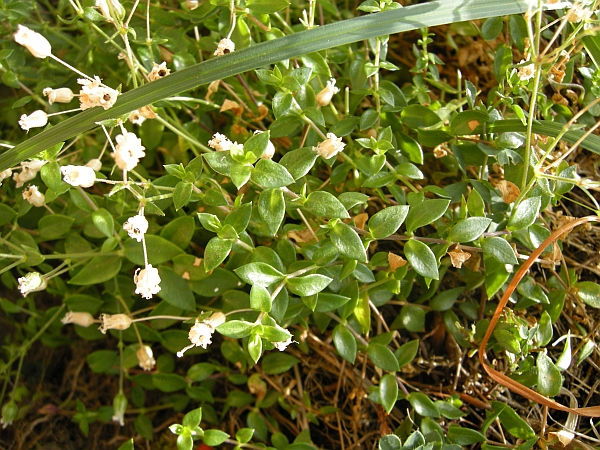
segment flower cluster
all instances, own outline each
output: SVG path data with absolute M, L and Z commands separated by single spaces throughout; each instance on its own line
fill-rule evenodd
M 212 335 L 217 327 L 225 322 L 226 318 L 224 314 L 220 312 L 216 312 L 206 319 L 201 322 L 197 320 L 190 330 L 188 337 L 192 344 L 177 352 L 177 357 L 182 357 L 185 352 L 186 351 L 196 346 L 199 346 L 205 349 L 212 343 Z
M 115 139 L 117 143 L 115 150 L 111 155 L 115 160 L 115 162 L 120 169 L 124 171 L 133 170 L 139 162 L 139 159 L 145 156 L 145 148 L 141 143 L 141 139 L 137 137 L 134 133 L 124 131 L 123 134 L 118 135 Z

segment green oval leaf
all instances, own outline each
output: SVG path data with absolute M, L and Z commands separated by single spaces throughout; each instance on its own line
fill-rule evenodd
M 419 241 L 411 239 L 405 243 L 404 252 L 408 261 L 416 272 L 422 276 L 436 280 L 439 279 L 438 267 L 436 257 L 430 248 L 425 244 Z
M 89 285 L 98 284 L 114 278 L 119 273 L 122 262 L 122 258 L 118 256 L 96 256 L 80 270 L 69 282 L 69 284 L 80 285 Z
M 285 167 L 269 159 L 261 159 L 256 165 L 251 176 L 252 181 L 265 188 L 277 188 L 286 186 L 295 182 L 294 177 L 289 173 Z
M 157 266 L 172 259 L 176 256 L 184 253 L 182 249 L 168 240 L 159 236 L 146 234 L 145 236 L 148 258 L 148 262 L 153 265 Z M 144 258 L 143 254 L 142 243 L 132 239 L 127 239 L 124 244 L 124 251 L 125 257 L 134 263 L 140 266 L 144 265 Z
M 361 239 L 355 231 L 347 225 L 342 223 L 337 223 L 330 233 L 331 240 L 343 256 L 363 262 L 367 262 L 366 252 Z
M 269 189 L 262 192 L 259 198 L 258 205 L 258 211 L 260 216 L 263 220 L 270 235 L 274 236 L 277 232 L 285 216 L 285 203 L 283 193 L 280 189 Z
M 408 233 L 412 233 L 416 229 L 429 224 L 440 218 L 446 211 L 450 203 L 450 200 L 440 199 L 434 199 L 432 200 L 426 200 L 416 205 L 411 207 L 406 219 L 406 228 Z
M 204 265 L 207 272 L 212 270 L 221 264 L 230 253 L 233 243 L 232 239 L 222 239 L 218 237 L 213 237 L 206 246 L 204 257 Z
M 333 331 L 333 339 L 334 345 L 339 355 L 351 364 L 354 364 L 356 358 L 357 348 L 356 340 L 352 334 L 344 324 L 338 324 Z
M 390 349 L 386 346 L 382 344 L 376 343 L 370 343 L 368 348 L 367 353 L 374 365 L 380 368 L 391 372 L 398 371 L 399 369 L 398 361 Z
M 252 285 L 257 284 L 264 286 L 267 286 L 276 282 L 280 281 L 285 277 L 282 273 L 266 263 L 257 262 L 255 263 L 249 263 L 234 270 L 237 275 L 245 282 Z
M 452 242 L 460 242 L 458 243 L 470 242 L 478 238 L 488 227 L 491 222 L 491 219 L 482 217 L 469 217 L 457 223 L 450 232 L 447 239 Z
M 492 256 L 501 263 L 514 265 L 518 263 L 515 252 L 509 243 L 501 237 L 493 236 L 482 240 L 481 244 L 484 254 Z
M 507 224 L 507 230 L 515 231 L 529 227 L 534 223 L 541 206 L 541 196 L 526 199 L 521 202 L 513 212 Z
M 397 400 L 398 396 L 398 384 L 393 374 L 387 374 L 382 377 L 379 387 L 379 392 L 380 398 L 382 405 L 387 413 L 389 414 L 393 408 Z
M 301 277 L 296 277 L 288 279 L 286 285 L 287 289 L 294 294 L 301 296 L 308 296 L 317 294 L 330 284 L 332 280 L 332 278 L 319 274 L 311 274 Z
M 375 239 L 383 239 L 395 233 L 405 220 L 409 211 L 409 207 L 405 205 L 399 205 L 397 206 L 391 206 L 379 211 L 371 217 L 368 223 L 370 234 Z
M 318 217 L 329 218 L 338 218 L 342 219 L 350 217 L 344 205 L 333 195 L 328 192 L 322 191 L 318 191 L 310 193 L 303 207 L 311 213 Z
M 413 392 L 408 396 L 408 400 L 414 409 L 416 413 L 424 417 L 440 418 L 440 413 L 438 409 L 428 396 L 422 393 L 418 392 Z

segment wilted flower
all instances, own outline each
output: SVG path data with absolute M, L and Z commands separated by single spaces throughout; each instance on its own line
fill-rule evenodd
M 48 161 L 40 160 L 33 160 L 31 161 L 26 161 L 21 163 L 22 171 L 18 173 L 13 174 L 13 178 L 16 183 L 16 188 L 23 186 L 27 182 L 34 179 L 41 168 Z
M 1 186 L 3 181 L 8 178 L 12 176 L 12 169 L 8 168 L 1 172 L 0 173 L 0 186 Z
M 100 159 L 90 159 L 85 165 L 85 166 L 90 168 L 96 172 L 100 171 L 102 167 L 102 161 L 101 163 Z
M 44 111 L 40 110 L 36 110 L 29 115 L 23 114 L 20 119 L 19 122 L 20 127 L 24 130 L 27 131 L 32 128 L 43 127 L 48 123 L 48 115 Z
M 339 92 L 339 88 L 335 87 L 336 79 L 332 78 L 327 81 L 325 88 L 318 93 L 316 97 L 316 101 L 319 106 L 326 106 L 331 102 L 333 95 Z
M 226 38 L 223 38 L 218 44 L 217 48 L 214 53 L 215 56 L 221 56 L 235 51 L 235 46 L 234 42 L 230 39 Z
M 123 225 L 123 229 L 127 231 L 129 236 L 130 237 L 137 240 L 139 243 L 143 238 L 144 234 L 148 231 L 148 222 L 146 218 L 142 215 L 137 215 L 129 218 Z
M 96 176 L 94 171 L 91 167 L 83 166 L 68 165 L 60 168 L 62 174 L 65 182 L 73 186 L 79 186 L 83 188 L 87 188 L 92 186 L 96 180 Z
M 51 55 L 52 51 L 50 43 L 44 36 L 22 25 L 18 25 L 17 31 L 14 35 L 14 40 L 19 44 L 27 48 L 34 57 L 43 59 Z
M 280 351 L 284 351 L 292 342 L 294 342 L 291 335 L 287 340 L 279 342 L 273 342 L 274 347 Z
M 522 66 L 518 68 L 518 74 L 519 78 L 523 81 L 526 81 L 534 77 L 535 71 L 535 67 L 533 63 L 530 63 L 530 64 Z M 521 60 L 520 64 L 522 64 L 526 62 L 525 60 Z
M 131 318 L 125 314 L 116 314 L 112 315 L 106 314 L 101 314 L 100 319 L 101 325 L 99 329 L 104 335 L 108 329 L 125 330 L 129 328 L 132 322 Z
M 60 321 L 64 324 L 68 324 L 72 323 L 84 327 L 88 327 L 94 322 L 94 318 L 90 313 L 86 312 L 73 312 L 69 311 Z
M 98 106 L 102 106 L 106 110 L 112 107 L 116 101 L 119 94 L 117 90 L 101 85 L 101 81 L 99 77 L 95 76 L 93 81 L 88 79 L 78 79 L 78 83 L 82 86 L 79 96 L 81 109 L 84 110 Z
M 18 413 L 18 406 L 14 400 L 10 400 L 10 401 L 4 404 L 1 410 L 0 424 L 2 424 L 2 429 L 4 429 L 11 425 L 16 418 Z
M 33 185 L 28 187 L 30 188 L 23 190 L 22 195 L 23 199 L 27 200 L 31 204 L 34 206 L 39 207 L 43 206 L 45 202 L 45 195 L 38 190 L 37 186 Z
M 57 103 L 68 103 L 74 98 L 74 94 L 70 88 L 65 88 L 53 89 L 49 87 L 42 91 L 44 96 L 48 97 L 48 103 L 51 105 L 56 102 Z
M 158 269 L 154 268 L 150 263 L 143 270 L 137 269 L 134 276 L 134 282 L 136 286 L 135 294 L 140 294 L 143 298 L 148 299 L 152 298 L 153 295 L 161 291 L 160 285 L 161 279 L 158 272 Z
M 336 155 L 344 149 L 345 145 L 342 141 L 341 137 L 338 138 L 334 133 L 327 133 L 327 138 L 324 142 L 319 143 L 317 147 L 313 147 L 313 151 L 316 151 L 319 155 L 325 159 L 329 159 Z
M 205 349 L 211 344 L 212 335 L 217 327 L 225 322 L 226 318 L 224 314 L 220 312 L 216 312 L 200 323 L 197 319 L 195 324 L 190 329 L 188 337 L 192 344 L 186 347 L 177 353 L 177 357 L 182 357 L 187 350 L 195 346 L 199 346 Z
M 24 277 L 18 278 L 19 288 L 22 294 L 25 298 L 29 293 L 44 290 L 47 286 L 47 281 L 40 273 L 36 272 L 30 272 Z
M 199 5 L 199 1 L 197 0 L 186 0 L 185 4 L 189 11 L 196 9 Z
M 170 68 L 169 70 L 166 66 L 166 62 L 163 61 L 160 65 L 156 63 L 153 64 L 153 67 L 151 71 L 148 75 L 148 80 L 153 81 L 166 77 L 164 76 L 168 76 L 170 73 Z
M 240 145 L 236 143 L 238 142 L 233 142 L 224 135 L 217 132 L 214 134 L 212 139 L 208 141 L 208 146 L 218 151 L 229 151 L 232 145 Z
M 139 159 L 145 156 L 145 147 L 141 145 L 141 140 L 133 132 L 124 132 L 126 133 L 118 135 L 115 139 L 117 143 L 116 151 L 110 154 L 114 158 L 117 165 L 121 170 L 131 170 L 137 166 Z
M 147 345 L 141 345 L 136 354 L 140 367 L 147 371 L 152 370 L 156 362 L 153 357 L 153 353 L 151 347 Z
M 114 20 L 111 14 L 111 10 L 116 17 L 120 19 L 124 17 L 126 12 L 124 8 L 118 0 L 96 0 L 95 5 L 100 11 L 103 16 L 105 17 L 108 22 L 113 22 Z

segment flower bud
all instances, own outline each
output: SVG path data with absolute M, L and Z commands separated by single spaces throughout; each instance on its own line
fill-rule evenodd
M 125 330 L 129 328 L 132 322 L 131 318 L 125 314 L 117 314 L 113 315 L 105 314 L 101 314 L 100 317 L 101 325 L 99 329 L 104 335 L 108 329 Z
M 42 91 L 44 96 L 48 97 L 48 103 L 51 105 L 56 102 L 57 103 L 68 103 L 74 98 L 74 94 L 70 88 L 66 88 L 53 89 L 49 87 Z
M 94 317 L 90 313 L 86 312 L 73 312 L 69 311 L 60 321 L 64 324 L 70 324 L 70 323 L 84 327 L 89 327 L 94 321 Z
M 14 35 L 14 40 L 19 44 L 27 48 L 34 57 L 43 59 L 51 55 L 52 51 L 50 43 L 44 36 L 22 25 L 18 25 L 17 31 Z
M 12 424 L 16 417 L 18 413 L 18 406 L 14 400 L 10 400 L 9 402 L 3 405 L 1 413 L 1 417 L 0 421 L 3 429 Z
M 332 78 L 327 81 L 326 87 L 318 93 L 316 97 L 316 101 L 319 106 L 326 106 L 331 102 L 333 95 L 339 92 L 339 88 L 335 87 L 336 79 Z
M 199 5 L 199 1 L 197 0 L 186 0 L 185 4 L 188 10 L 191 10 L 189 11 L 196 9 Z
M 47 281 L 40 273 L 36 272 L 30 272 L 24 277 L 18 278 L 19 288 L 23 296 L 26 297 L 29 293 L 44 290 L 47 286 Z
M 27 190 L 23 190 L 22 195 L 23 199 L 27 200 L 31 204 L 34 206 L 39 207 L 43 206 L 45 202 L 45 195 L 38 190 L 37 186 L 33 185 L 28 188 Z
M 113 414 L 112 420 L 119 423 L 120 426 L 124 426 L 124 417 L 128 402 L 126 397 L 121 390 L 114 398 L 113 401 L 113 410 L 114 416 Z
M 92 168 L 85 166 L 80 166 L 68 165 L 60 168 L 62 174 L 65 182 L 73 186 L 79 186 L 84 188 L 88 188 L 92 186 L 96 180 L 96 176 L 94 171 Z
M 20 127 L 24 130 L 27 131 L 32 128 L 41 127 L 45 126 L 48 122 L 48 116 L 43 110 L 37 110 L 29 115 L 23 114 L 20 119 L 19 122 Z
M 140 367 L 147 371 L 152 370 L 156 362 L 153 357 L 153 353 L 151 347 L 147 345 L 142 345 L 136 353 L 139 363 Z
M 95 6 L 100 10 L 101 14 L 105 17 L 108 22 L 113 22 L 115 17 L 120 20 L 124 18 L 126 13 L 125 9 L 118 0 L 96 0 Z
M 102 163 L 100 159 L 91 159 L 84 165 L 94 170 L 96 172 L 100 171 L 102 167 Z

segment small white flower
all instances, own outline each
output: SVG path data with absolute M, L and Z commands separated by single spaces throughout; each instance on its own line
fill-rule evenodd
M 329 159 L 333 157 L 343 150 L 345 146 L 345 142 L 344 144 L 341 137 L 338 138 L 334 133 L 327 133 L 327 139 L 316 146 L 318 147 L 313 147 L 313 151 L 316 151 L 319 155 L 325 159 Z
M 137 215 L 129 218 L 123 225 L 123 229 L 127 231 L 129 236 L 130 237 L 137 240 L 140 243 L 148 229 L 148 222 L 146 218 L 142 215 Z
M 65 88 L 53 89 L 49 87 L 43 90 L 43 95 L 48 97 L 48 103 L 51 105 L 56 102 L 57 103 L 68 103 L 74 98 L 74 94 L 70 88 Z
M 234 42 L 230 39 L 226 38 L 223 38 L 218 44 L 217 48 L 214 53 L 215 56 L 221 56 L 235 51 L 235 46 Z
M 14 35 L 14 40 L 19 44 L 27 48 L 34 57 L 43 59 L 51 55 L 52 51 L 50 43 L 44 36 L 22 25 L 18 25 L 17 31 Z
M 38 190 L 37 186 L 33 185 L 27 189 L 22 191 L 22 197 L 34 206 L 38 207 L 42 207 L 45 202 L 45 195 Z
M 275 153 L 275 148 L 272 142 L 269 140 L 266 148 L 260 157 L 262 159 L 272 159 Z M 257 130 L 253 133 L 256 134 L 254 135 L 263 133 L 263 131 L 259 130 Z
M 339 92 L 339 88 L 335 87 L 336 81 L 333 77 L 327 81 L 326 87 L 318 93 L 316 97 L 316 101 L 319 106 L 326 106 L 331 102 L 333 95 Z
M 68 165 L 60 168 L 64 178 L 65 182 L 73 186 L 79 186 L 83 188 L 87 188 L 92 186 L 96 180 L 96 176 L 94 171 L 91 167 L 83 166 Z
M 31 161 L 26 161 L 21 163 L 22 171 L 18 173 L 13 173 L 13 179 L 16 183 L 16 188 L 22 187 L 25 183 L 34 179 L 41 168 L 48 161 L 40 160 L 33 160 Z
M 148 75 L 148 79 L 151 81 L 155 81 L 159 79 L 163 78 L 169 75 L 171 70 L 166 67 L 166 62 L 163 61 L 160 65 L 156 63 L 153 64 L 153 68 L 149 74 Z
M 143 123 L 146 119 L 142 114 L 140 114 L 139 110 L 133 110 L 128 117 L 128 120 L 135 125 L 141 126 Z
M 233 145 L 240 145 L 236 143 L 238 142 L 233 142 L 224 135 L 217 132 L 214 134 L 212 139 L 208 141 L 208 146 L 218 151 L 229 151 Z
M 19 124 L 23 130 L 28 131 L 32 128 L 43 127 L 48 123 L 48 115 L 44 111 L 40 110 L 36 110 L 29 115 L 24 114 L 20 117 Z
M 86 312 L 67 312 L 65 316 L 60 320 L 64 324 L 68 324 L 72 323 L 84 327 L 88 327 L 94 322 L 94 318 L 90 313 Z
M 116 314 L 112 315 L 106 314 L 101 314 L 100 319 L 101 325 L 98 329 L 104 334 L 106 334 L 107 330 L 112 329 L 121 330 L 125 330 L 129 328 L 132 322 L 131 318 L 125 314 Z
M 591 8 L 587 7 L 580 3 L 573 6 L 566 14 L 568 21 L 572 23 L 577 23 L 588 20 L 592 17 L 593 11 Z
M 212 335 L 217 327 L 225 322 L 226 318 L 224 314 L 220 312 L 216 312 L 202 322 L 196 321 L 194 325 L 190 329 L 188 337 L 191 343 L 191 344 L 177 353 L 177 357 L 182 357 L 187 350 L 196 346 L 199 346 L 205 349 L 212 343 Z
M 136 354 L 140 367 L 146 371 L 152 370 L 156 362 L 153 357 L 153 353 L 151 347 L 147 345 L 141 345 Z
M 47 281 L 40 273 L 36 272 L 31 272 L 24 276 L 18 279 L 19 287 L 21 293 L 25 298 L 29 293 L 44 290 L 47 286 Z
M 136 286 L 135 294 L 139 294 L 146 299 L 151 299 L 153 295 L 161 291 L 160 285 L 161 279 L 158 272 L 158 269 L 153 267 L 150 263 L 143 269 L 137 269 L 134 276 L 134 282 Z
M 94 170 L 96 172 L 100 171 L 102 167 L 102 162 L 99 160 L 101 159 L 91 159 L 84 165 Z
M 1 172 L 0 173 L 0 186 L 1 186 L 3 181 L 6 179 L 11 177 L 12 175 L 12 169 L 9 168 Z
M 141 140 L 133 132 L 125 132 L 125 134 L 121 134 L 115 137 L 117 144 L 116 151 L 110 154 L 115 160 L 115 162 L 120 169 L 129 171 L 136 167 L 139 161 L 139 159 L 145 156 L 145 147 L 141 145 Z
M 112 107 L 116 101 L 119 94 L 117 90 L 101 85 L 101 81 L 99 77 L 95 76 L 93 81 L 88 79 L 77 79 L 78 83 L 82 86 L 79 96 L 81 109 L 85 110 L 93 107 L 100 106 L 106 110 Z
M 535 67 L 533 63 L 530 64 L 526 65 L 525 65 L 518 68 L 518 74 L 519 78 L 523 81 L 526 81 L 532 78 L 535 74 Z M 525 60 L 521 60 L 520 64 L 526 63 L 526 61 Z
M 291 335 L 287 340 L 279 342 L 273 342 L 274 347 L 280 351 L 284 351 L 292 342 L 294 342 Z

